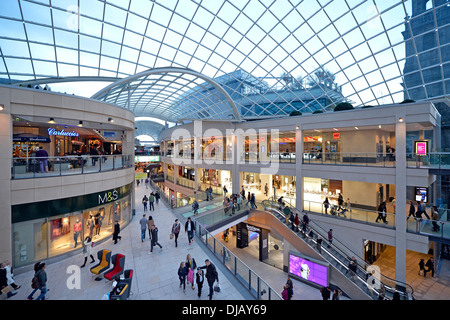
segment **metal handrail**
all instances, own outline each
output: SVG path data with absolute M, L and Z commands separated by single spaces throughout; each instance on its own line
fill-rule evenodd
M 228 249 L 219 241 L 204 228 L 201 224 L 197 223 L 196 225 L 198 229 L 197 236 L 203 241 L 207 248 L 217 256 L 218 253 L 221 261 L 228 270 L 231 271 L 236 278 L 255 298 L 259 300 L 263 300 L 264 293 L 268 295 L 268 300 L 283 300 L 280 294 L 275 290 L 266 282 L 254 271 Z M 246 283 L 238 277 L 237 265 L 237 261 L 245 267 L 248 271 L 249 281 Z M 234 258 L 234 269 L 228 267 L 226 263 L 227 259 L 227 252 L 230 258 Z M 252 289 L 252 284 L 251 277 L 253 273 L 256 277 L 256 285 L 257 283 L 256 294 Z M 208 238 L 214 239 L 212 249 L 209 247 L 207 242 Z M 223 250 L 221 252 L 217 252 L 216 247 L 217 242 L 221 245 Z M 261 284 L 264 284 L 268 289 L 268 293 L 265 289 L 261 290 Z
M 355 258 L 357 261 L 358 269 L 364 276 L 357 275 L 358 279 L 365 284 L 365 288 L 367 288 L 367 283 L 365 278 L 369 269 L 373 269 L 373 267 L 337 239 L 333 236 L 333 241 L 331 247 L 341 255 L 342 257 L 339 262 L 342 266 L 348 270 L 348 266 L 346 266 L 344 262 L 350 261 L 350 256 Z M 386 289 L 392 293 L 397 292 L 407 300 L 413 299 L 413 288 L 407 284 L 390 278 L 380 273 L 376 276 L 378 276 L 375 280 L 379 282 L 378 285 L 384 285 Z M 309 227 L 314 233 L 320 235 L 326 242 L 327 238 L 327 231 L 326 231 L 309 218 Z M 284 213 L 281 213 L 279 208 L 280 206 L 277 202 L 270 200 L 263 200 L 262 204 L 264 208 L 268 207 L 275 210 L 281 216 L 285 218 Z M 296 208 L 288 204 L 289 209 L 299 215 L 303 219 L 304 212 L 302 212 Z M 323 249 L 325 251 L 334 259 L 339 259 L 337 257 L 327 250 Z M 404 290 L 399 290 L 400 288 L 404 288 Z M 312 239 L 315 242 L 316 244 L 316 240 Z M 364 268 L 360 267 L 364 265 Z

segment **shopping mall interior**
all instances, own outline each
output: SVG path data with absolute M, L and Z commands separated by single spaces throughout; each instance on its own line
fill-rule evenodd
M 447 0 L 341 0 L 275 1 L 63 0 L 59 1 L 5 0 L 0 2 L 0 142 L 3 151 L 0 155 L 0 287 L 0 299 L 101 300 L 290 300 L 321 300 L 325 299 L 354 300 L 450 300 L 450 99 L 450 4 Z M 197 271 L 188 255 L 208 270 L 207 258 L 216 267 L 221 291 L 209 296 L 209 286 L 203 284 L 203 294 L 195 281 Z M 48 282 L 33 294 L 29 284 L 45 262 Z M 179 277 L 181 262 L 188 263 L 186 279 Z M 179 221 L 181 233 L 174 235 L 174 222 Z

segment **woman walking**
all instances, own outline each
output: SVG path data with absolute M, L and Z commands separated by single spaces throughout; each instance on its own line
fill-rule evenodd
M 177 247 L 177 241 L 180 231 L 181 227 L 181 223 L 177 220 L 179 219 L 175 219 L 175 223 L 173 224 L 171 232 L 174 236 L 175 240 L 175 247 Z
M 81 267 L 81 268 L 85 267 L 88 257 L 89 255 L 91 258 L 91 263 L 94 263 L 95 261 L 95 260 L 92 254 L 92 246 L 93 244 L 91 238 L 88 236 L 87 236 L 83 244 L 84 262 L 84 263 Z

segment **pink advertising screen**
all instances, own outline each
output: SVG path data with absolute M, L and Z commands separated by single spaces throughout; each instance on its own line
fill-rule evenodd
M 426 155 L 427 153 L 428 146 L 428 142 L 426 141 L 415 141 L 415 151 L 416 155 Z

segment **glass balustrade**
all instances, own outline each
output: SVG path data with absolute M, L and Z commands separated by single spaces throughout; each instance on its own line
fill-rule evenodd
M 75 156 L 64 156 L 40 158 L 38 157 L 27 157 L 13 158 L 11 169 L 12 179 L 18 179 L 35 178 L 82 174 L 104 172 L 129 168 L 134 167 L 134 155 L 105 155 L 99 156 L 83 155 Z
M 282 300 L 281 295 L 263 280 L 255 271 L 251 269 L 241 260 L 237 257 L 217 239 L 206 230 L 200 223 L 196 223 L 196 232 L 198 237 L 206 246 L 224 265 L 236 278 L 257 300 Z

